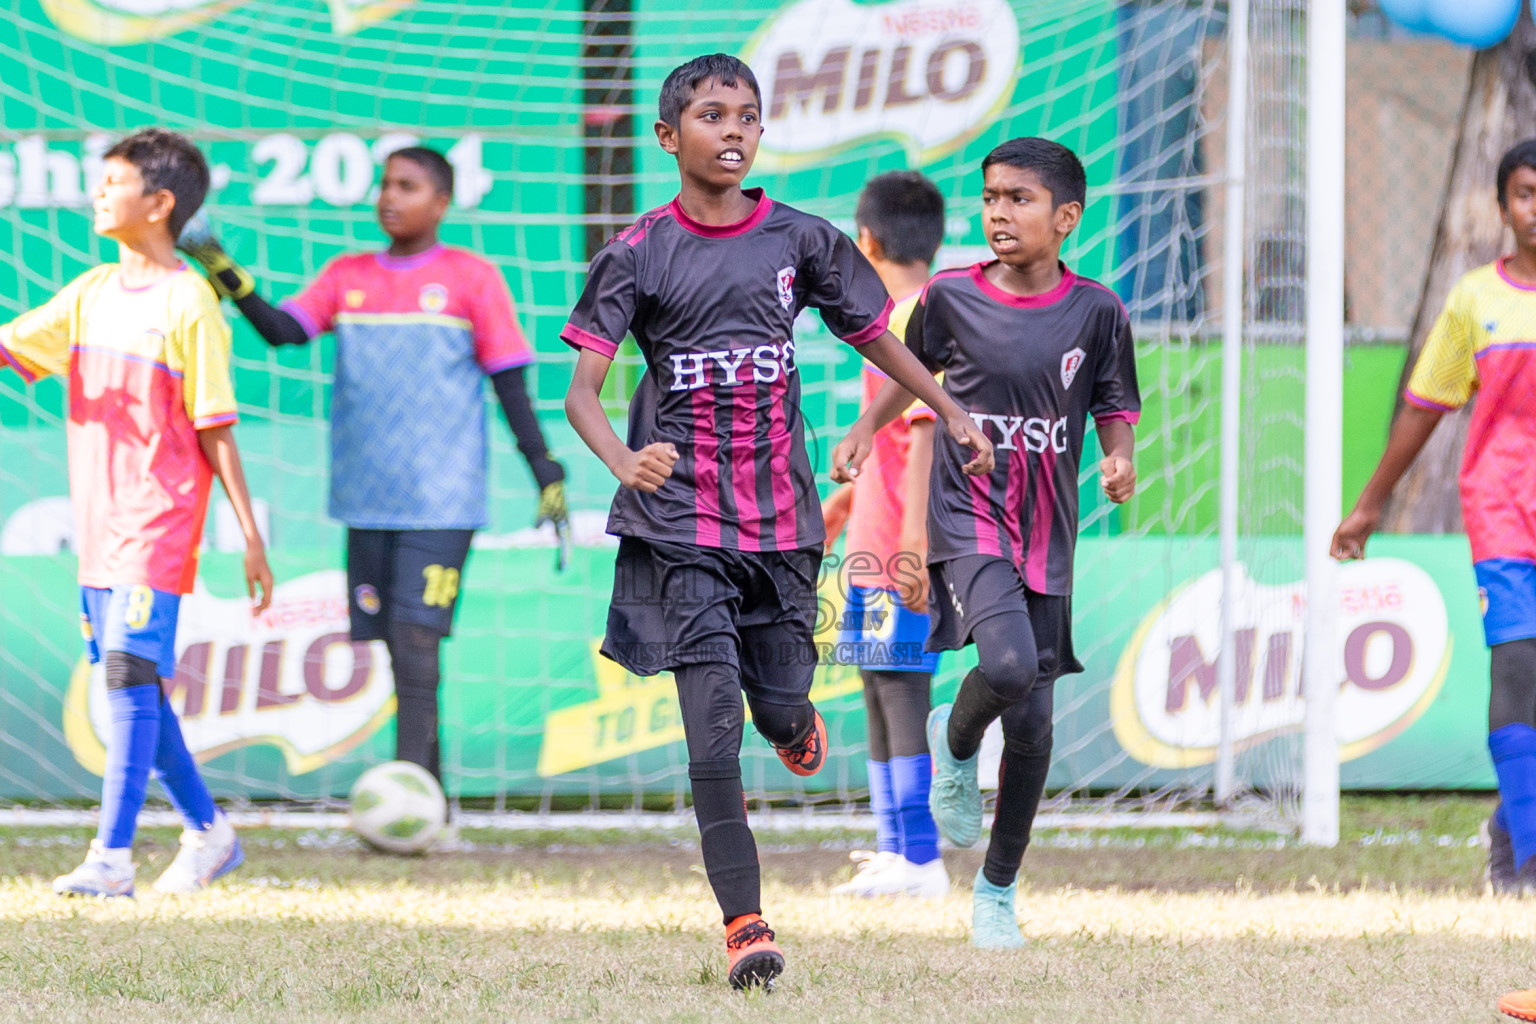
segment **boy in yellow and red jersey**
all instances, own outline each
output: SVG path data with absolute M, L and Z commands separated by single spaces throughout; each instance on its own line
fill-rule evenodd
M 78 538 L 83 630 L 91 662 L 105 661 L 111 726 L 107 741 L 100 828 L 83 865 L 53 883 L 60 895 L 133 896 L 132 836 L 152 768 L 185 824 L 179 854 L 155 886 L 160 891 L 193 892 L 242 863 L 243 854 L 229 822 L 213 803 L 159 682 L 175 673 L 174 641 L 180 596 L 191 591 L 213 474 L 221 478 L 246 537 L 245 581 L 259 613 L 270 603 L 272 583 L 231 430 L 237 415 L 229 372 L 231 337 L 212 289 L 177 257 L 173 239 L 207 194 L 210 171 L 193 143 L 170 131 L 148 128 L 122 140 L 104 155 L 104 177 L 94 196 L 94 228 L 120 245 L 120 263 L 99 266 L 70 282 L 50 301 L 0 328 L 0 358 L 29 382 L 50 374 L 67 375 L 69 472 Z
M 1333 538 L 1331 552 L 1338 559 L 1362 558 L 1366 540 L 1376 528 L 1385 502 L 1444 414 L 1477 399 L 1470 420 L 1460 479 L 1461 506 L 1483 608 L 1485 638 L 1490 650 L 1489 746 L 1498 780 L 1500 804 L 1488 824 L 1490 838 L 1489 881 L 1495 895 L 1536 895 L 1536 461 L 1530 457 L 1536 435 L 1536 139 L 1513 146 L 1501 159 L 1496 180 L 1500 215 L 1516 239 L 1516 253 L 1466 273 L 1453 287 L 1414 368 L 1380 464 Z M 1536 990 L 1504 996 L 1499 1009 L 1521 1019 L 1536 1020 Z

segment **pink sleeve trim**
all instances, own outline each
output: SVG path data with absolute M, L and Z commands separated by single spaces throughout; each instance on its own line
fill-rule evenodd
M 618 351 L 619 345 L 580 328 L 568 322 L 560 334 L 561 339 L 573 348 L 591 350 L 609 359 L 613 359 Z
M 213 416 L 197 418 L 193 423 L 194 428 L 198 430 L 209 429 L 236 423 L 239 418 L 237 411 Z
M 511 353 L 489 363 L 482 364 L 483 371 L 488 375 L 494 374 L 504 370 L 528 365 L 535 361 L 533 354 L 528 352 Z
M 880 314 L 869 325 L 854 333 L 844 337 L 844 341 L 853 346 L 859 346 L 870 342 L 878 338 L 888 330 L 889 320 L 894 308 L 894 302 L 888 297 Z
M 1099 425 L 1115 422 L 1125 422 L 1135 426 L 1139 421 L 1140 411 L 1120 410 L 1094 416 L 1095 423 Z
M 278 308 L 292 316 L 298 321 L 308 337 L 312 339 L 323 333 L 307 311 L 302 308 L 298 303 L 290 299 L 282 302 Z
M 3 357 L 5 363 L 13 369 L 28 383 L 35 383 L 38 378 L 23 365 L 18 358 L 12 355 L 4 345 L 0 345 L 0 357 Z
M 1454 412 L 1457 407 L 1437 403 L 1425 398 L 1416 395 L 1410 390 L 1405 389 L 1404 398 L 1408 403 L 1424 409 L 1440 412 Z

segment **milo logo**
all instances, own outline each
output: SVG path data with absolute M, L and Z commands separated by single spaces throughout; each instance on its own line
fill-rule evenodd
M 1338 575 L 1333 678 L 1339 687 L 1335 715 L 1341 760 L 1355 759 L 1387 743 L 1420 717 L 1438 693 L 1450 663 L 1452 643 L 1443 596 L 1429 575 L 1411 563 L 1390 557 L 1342 565 Z M 1111 720 L 1117 740 L 1136 759 L 1157 768 L 1184 768 L 1214 762 L 1221 730 L 1216 654 L 1220 647 L 1222 575 L 1212 570 L 1172 594 L 1144 619 L 1119 661 L 1111 692 Z M 1307 600 L 1303 584 L 1262 585 L 1243 574 L 1236 603 L 1234 739 L 1239 749 L 1302 727 L 1306 708 L 1300 682 Z
M 801 0 L 770 18 L 748 43 L 743 55 L 758 74 L 764 94 L 764 133 L 757 163 L 788 165 L 816 160 L 833 150 L 881 136 L 903 139 L 915 163 L 927 162 L 964 144 L 998 115 L 1012 94 L 1020 58 L 1018 21 L 1007 0 L 899 0 L 883 4 L 857 4 L 847 0 Z
M 353 644 L 349 638 L 345 573 L 336 569 L 305 575 L 276 586 L 272 606 L 261 617 L 252 620 L 245 598 L 217 599 L 201 589 L 183 598 L 179 614 L 176 676 L 162 684 L 179 717 L 189 750 L 202 762 L 248 744 L 266 744 L 280 749 L 291 774 L 311 772 L 367 740 L 393 715 L 395 705 L 392 673 L 384 644 Z M 104 740 L 111 725 L 103 666 L 81 660 L 71 679 L 64 712 L 64 735 L 77 761 L 99 775 L 105 766 Z

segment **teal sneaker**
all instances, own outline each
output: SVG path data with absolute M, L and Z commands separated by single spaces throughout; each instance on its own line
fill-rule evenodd
M 983 807 L 977 777 L 979 752 L 966 760 L 958 760 L 950 752 L 947 736 L 948 725 L 952 704 L 945 704 L 934 708 L 927 718 L 926 732 L 933 763 L 933 773 L 929 796 L 929 808 L 941 835 L 956 847 L 969 848 L 980 839 Z
M 978 870 L 974 883 L 973 902 L 973 927 L 971 945 L 984 949 L 1009 949 L 1023 947 L 1024 941 L 1016 919 L 1015 901 L 1017 890 L 1017 880 L 1006 887 L 998 887 L 986 879 L 983 870 Z

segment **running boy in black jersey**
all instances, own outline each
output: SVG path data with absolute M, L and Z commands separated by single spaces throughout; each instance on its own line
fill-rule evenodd
M 1014 909 L 1016 878 L 1047 775 L 1052 739 L 1053 681 L 1082 668 L 1073 654 L 1070 613 L 1073 554 L 1077 530 L 1078 469 L 1089 415 L 1097 424 L 1103 488 L 1112 502 L 1124 502 L 1134 493 L 1133 431 L 1140 405 L 1129 320 L 1115 293 L 1068 270 L 1059 260 L 1060 246 L 1080 220 L 1086 191 L 1083 167 L 1072 151 L 1046 139 L 1028 138 L 1005 142 L 984 159 L 983 225 L 996 259 L 970 268 L 941 272 L 929 282 L 906 329 L 906 344 L 932 371 L 944 370 L 944 389 L 984 429 L 996 448 L 996 465 L 988 475 L 962 474 L 963 456 L 949 440 L 937 438 L 930 489 L 929 564 L 933 596 L 929 650 L 957 650 L 974 641 L 980 664 L 965 677 L 954 702 L 930 713 L 928 735 L 935 767 L 929 801 L 941 833 L 957 846 L 971 846 L 980 836 L 982 807 L 977 781 L 977 751 L 989 722 L 1002 717 L 1004 741 L 994 826 L 985 864 L 974 881 L 973 944 L 995 948 L 1022 944 Z M 851 477 L 870 450 L 871 434 L 912 401 L 899 384 L 889 382 L 833 454 L 835 480 Z
M 761 914 L 759 864 L 746 813 L 738 756 L 743 733 L 743 692 L 752 708 L 754 724 L 794 774 L 811 775 L 825 762 L 826 729 L 807 697 L 815 667 L 816 582 L 825 534 L 819 501 L 805 445 L 792 323 L 807 305 L 819 309 L 828 328 L 936 410 L 953 442 L 977 450 L 973 461 L 956 472 L 990 472 L 991 444 L 886 327 L 893 306 L 875 272 L 850 240 L 826 222 L 741 188 L 761 138 L 761 94 L 750 68 L 731 56 L 717 54 L 695 59 L 671 72 L 661 90 L 657 140 L 679 162 L 680 195 L 616 236 L 592 261 L 586 286 L 561 337 L 580 352 L 565 408 L 574 428 L 623 485 L 614 500 L 607 529 L 621 538 L 604 654 L 640 675 L 675 672 L 689 755 L 689 771 L 705 869 L 725 919 L 730 982 L 738 989 L 771 982 L 785 963 Z M 626 334 L 633 334 L 648 368 L 631 400 L 627 444 L 613 432 L 598 396 L 611 362 Z

